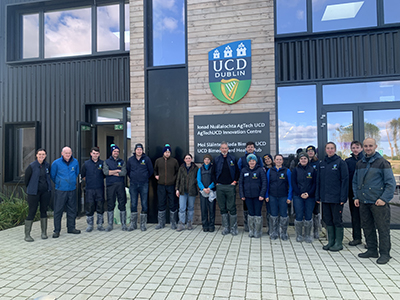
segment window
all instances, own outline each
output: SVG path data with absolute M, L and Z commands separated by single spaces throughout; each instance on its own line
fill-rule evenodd
M 5 182 L 17 182 L 22 180 L 26 169 L 32 161 L 36 160 L 35 153 L 39 146 L 38 122 L 29 122 L 27 123 L 5 123 Z
M 304 148 L 310 145 L 317 145 L 317 131 L 316 108 L 316 88 L 313 84 L 309 86 L 303 86 L 281 87 L 278 88 L 278 127 L 279 149 L 279 153 L 286 155 L 295 153 L 297 148 Z
M 110 123 L 123 122 L 123 108 L 98 108 L 100 109 L 96 109 L 96 122 L 99 123 Z
M 300 32 L 307 32 L 307 11 L 306 7 L 307 0 L 277 0 L 276 3 L 277 30 L 277 34 L 293 33 Z
M 185 1 L 183 0 L 170 1 L 160 0 L 153 0 L 153 11 L 152 9 L 153 17 L 153 66 L 171 65 L 178 64 L 184 64 L 186 61 L 186 52 L 185 47 L 186 40 L 185 25 Z
M 125 23 L 124 21 L 125 27 L 125 34 L 124 32 L 125 41 L 124 39 L 125 45 L 125 51 L 129 51 L 130 49 L 130 19 L 129 21 L 130 15 L 129 8 L 129 4 L 125 4 L 125 12 L 124 10 L 125 16 L 124 15 L 125 21 Z
M 385 24 L 396 23 L 400 22 L 399 5 L 399 0 L 384 0 L 384 22 Z
M 118 50 L 120 46 L 120 39 L 119 32 L 120 34 L 119 25 L 120 27 L 119 19 L 119 5 L 111 5 L 107 6 L 102 6 L 97 8 L 97 51 L 107 51 Z
M 23 47 L 22 58 L 39 58 L 39 14 L 31 14 L 27 15 L 22 15 L 22 38 Z

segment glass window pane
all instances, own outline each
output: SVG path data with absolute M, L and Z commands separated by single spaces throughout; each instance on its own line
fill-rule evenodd
M 123 108 L 104 108 L 100 109 L 96 109 L 96 121 L 101 123 L 104 122 L 112 122 L 114 123 L 119 122 L 123 122 Z
M 346 29 L 376 26 L 377 24 L 376 0 L 366 0 L 362 1 L 350 0 L 328 0 L 324 1 L 312 1 L 313 27 L 313 31 L 315 32 Z
M 277 34 L 303 32 L 307 31 L 307 19 L 306 0 L 276 0 L 277 30 Z
M 170 1 L 160 0 L 153 0 L 153 66 L 180 64 L 184 64 L 186 60 L 185 55 L 185 1 L 183 0 Z
M 90 54 L 91 52 L 91 8 L 85 8 L 79 9 L 61 11 L 49 12 L 45 13 L 44 17 L 45 41 L 45 58 L 79 55 Z
M 39 57 L 39 14 L 31 14 L 27 15 L 23 15 L 22 18 L 22 58 L 35 58 Z
M 125 41 L 124 39 L 125 47 L 125 51 L 129 51 L 130 49 L 130 28 L 129 11 L 129 4 L 125 4 L 125 31 L 124 35 Z
M 400 4 L 399 0 L 384 0 L 384 22 L 385 24 L 394 23 L 400 22 Z
M 383 82 L 377 82 L 355 83 L 347 84 L 325 85 L 323 87 L 323 104 L 328 104 L 360 103 L 371 102 L 387 102 L 400 101 L 400 81 L 385 81 Z
M 29 164 L 35 160 L 35 150 L 36 152 L 35 145 L 35 126 L 30 128 L 16 128 L 16 139 L 18 144 L 16 148 L 18 155 L 15 156 L 18 168 L 16 176 L 20 177 L 25 174 L 25 171 Z
M 97 51 L 106 51 L 119 50 L 120 46 L 120 31 L 119 6 L 117 3 L 116 5 L 112 5 L 97 7 Z
M 350 146 L 353 139 L 353 112 L 327 112 L 327 136 L 328 142 L 335 142 L 337 150 L 336 154 L 340 156 L 344 159 L 350 155 L 351 151 Z
M 311 144 L 313 145 L 317 145 L 317 131 L 316 108 L 316 87 L 314 85 L 310 86 L 282 87 L 278 88 L 278 115 L 279 137 L 279 153 L 286 155 L 294 154 L 298 148 L 304 148 Z

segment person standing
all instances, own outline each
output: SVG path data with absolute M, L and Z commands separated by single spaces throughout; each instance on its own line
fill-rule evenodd
M 126 165 L 124 161 L 119 157 L 120 150 L 118 146 L 112 143 L 111 148 L 111 155 L 104 163 L 104 167 L 103 172 L 106 177 L 106 184 L 107 206 L 107 213 L 108 225 L 105 231 L 109 231 L 113 230 L 114 214 L 116 199 L 118 199 L 118 208 L 120 212 L 121 228 L 123 231 L 127 231 L 128 229 L 126 225 L 126 205 L 127 201 L 125 189 L 125 185 L 124 178 L 127 173 L 126 169 Z
M 266 154 L 263 156 L 264 164 L 264 168 L 266 173 L 267 173 L 269 169 L 273 168 L 275 165 L 273 161 L 273 158 L 271 154 Z M 270 227 L 269 229 L 271 211 L 269 202 L 265 202 L 266 204 L 266 223 L 267 233 L 269 236 L 270 232 Z
M 317 178 L 316 201 L 322 202 L 322 218 L 327 227 L 328 239 L 328 244 L 322 247 L 324 250 L 339 251 L 343 249 L 343 234 L 344 232 L 342 219 L 343 207 L 344 204 L 347 200 L 349 179 L 347 164 L 336 153 L 336 145 L 332 142 L 328 142 L 325 146 L 326 157 L 320 162 L 318 171 L 317 172 Z
M 25 241 L 32 242 L 35 240 L 30 236 L 33 221 L 40 203 L 40 214 L 41 236 L 42 239 L 47 239 L 47 210 L 50 200 L 52 188 L 50 178 L 50 164 L 45 160 L 47 155 L 46 149 L 41 148 L 36 151 L 36 157 L 37 159 L 28 166 L 25 172 L 25 184 L 27 188 L 27 199 L 29 208 L 27 217 L 25 221 Z
M 238 234 L 237 221 L 236 198 L 236 186 L 239 176 L 238 168 L 236 162 L 235 157 L 230 154 L 227 142 L 221 142 L 220 149 L 221 154 L 214 159 L 214 176 L 216 184 L 217 200 L 221 212 L 222 220 L 222 225 L 223 229 L 221 233 L 225 235 L 229 233 L 236 235 Z
M 379 264 L 386 264 L 390 259 L 390 251 L 391 247 L 390 234 L 390 207 L 389 202 L 393 197 L 395 191 L 396 183 L 390 163 L 376 152 L 377 146 L 376 141 L 371 138 L 366 138 L 363 143 L 365 155 L 356 165 L 355 171 L 352 184 L 354 195 L 354 202 L 355 206 L 360 208 L 361 225 L 364 231 L 368 250 L 357 255 L 361 258 L 378 257 L 378 244 L 376 230 L 377 228 L 379 235 L 379 252 L 380 256 L 376 262 Z
M 353 240 L 349 242 L 349 246 L 354 246 L 358 245 L 362 243 L 361 238 L 362 238 L 361 233 L 361 223 L 359 207 L 354 206 L 354 195 L 352 187 L 352 182 L 357 162 L 361 160 L 364 157 L 362 145 L 359 141 L 351 141 L 351 149 L 352 153 L 350 157 L 345 160 L 348 167 L 349 175 L 349 191 L 348 195 L 349 205 L 351 215 L 352 227 L 352 234 Z
M 320 203 L 316 202 L 315 203 L 312 216 L 313 224 L 313 233 L 314 239 L 319 239 L 320 236 L 319 233 L 321 229 L 321 220 L 320 207 Z M 310 164 L 314 169 L 316 171 L 318 171 L 320 161 L 319 160 L 316 155 L 316 150 L 315 146 L 311 145 L 309 145 L 306 149 L 307 155 L 309 156 Z
M 134 154 L 133 156 L 129 158 L 127 165 L 127 174 L 130 179 L 130 185 L 129 190 L 131 198 L 131 211 L 130 224 L 128 231 L 136 230 L 137 226 L 138 214 L 137 208 L 138 204 L 138 197 L 140 194 L 141 204 L 142 209 L 140 216 L 140 228 L 142 231 L 146 231 L 148 207 L 148 200 L 149 178 L 154 174 L 153 165 L 149 157 L 144 154 L 143 149 L 143 145 L 139 143 L 135 145 Z
M 67 146 L 62 149 L 61 156 L 53 162 L 50 170 L 51 178 L 55 184 L 54 207 L 54 229 L 53 238 L 57 238 L 60 236 L 62 215 L 64 211 L 64 207 L 66 206 L 67 220 L 67 232 L 73 234 L 79 234 L 82 232 L 76 229 L 77 202 L 76 197 L 76 190 L 77 178 L 79 174 L 79 165 L 77 160 L 72 155 L 72 149 Z
M 177 227 L 176 223 L 177 219 L 178 202 L 175 193 L 175 183 L 179 167 L 178 161 L 175 158 L 171 157 L 171 148 L 169 144 L 166 144 L 163 149 L 163 156 L 159 158 L 155 161 L 154 170 L 155 177 L 158 182 L 157 190 L 158 202 L 158 223 L 155 229 L 160 229 L 165 227 L 166 219 L 166 212 L 167 202 L 168 202 L 170 213 L 170 217 L 171 229 L 175 230 Z
M 86 207 L 85 206 L 86 213 L 87 225 L 86 232 L 90 232 L 93 230 L 94 222 L 94 212 L 97 211 L 97 228 L 100 232 L 105 230 L 103 226 L 104 220 L 103 216 L 104 212 L 104 176 L 103 169 L 104 163 L 100 158 L 100 151 L 98 147 L 92 147 L 90 153 L 91 158 L 84 163 L 81 170 L 81 174 L 82 180 L 86 180 L 86 197 L 85 201 Z

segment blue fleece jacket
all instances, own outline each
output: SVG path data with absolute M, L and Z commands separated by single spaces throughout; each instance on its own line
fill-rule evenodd
M 56 160 L 52 163 L 51 170 L 51 178 L 55 184 L 55 189 L 62 191 L 72 191 L 76 189 L 76 185 L 77 181 L 76 180 L 79 173 L 79 166 L 77 160 L 71 156 L 71 157 L 68 163 L 62 157 Z

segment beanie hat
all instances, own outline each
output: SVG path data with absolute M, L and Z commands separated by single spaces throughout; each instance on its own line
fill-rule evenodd
M 316 148 L 312 145 L 308 146 L 306 149 L 306 151 L 313 150 L 315 154 L 316 152 Z
M 117 145 L 113 144 L 111 144 L 111 152 L 112 152 L 117 149 L 120 150 L 120 149 Z
M 137 143 L 135 146 L 134 150 L 138 149 L 139 148 L 143 149 L 143 145 L 141 143 Z
M 164 154 L 167 150 L 168 151 L 172 152 L 171 147 L 169 144 L 165 144 L 164 149 L 163 147 L 163 152 Z
M 302 152 L 303 152 L 303 149 L 302 148 L 298 148 L 296 151 L 297 156 L 298 155 Z
M 205 158 L 209 158 L 212 162 L 212 156 L 209 154 L 205 154 L 203 157 L 203 162 Z
M 249 154 L 246 159 L 247 159 L 247 163 L 248 162 L 251 160 L 255 160 L 257 163 L 257 157 L 253 154 Z
M 299 160 L 301 157 L 307 157 L 305 158 L 309 159 L 309 157 L 307 153 L 305 152 L 300 152 L 298 155 Z
M 263 160 L 265 160 L 266 157 L 269 157 L 273 162 L 273 158 L 271 154 L 266 154 L 263 156 Z

